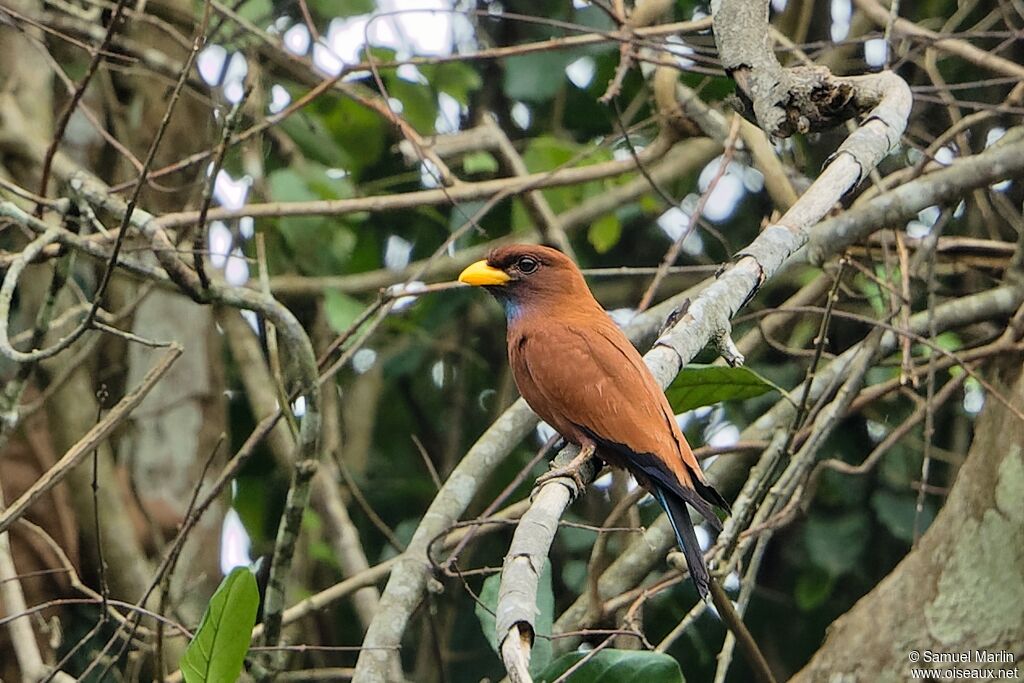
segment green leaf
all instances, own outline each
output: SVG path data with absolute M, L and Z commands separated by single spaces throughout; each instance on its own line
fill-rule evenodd
M 307 159 L 321 163 L 328 167 L 349 168 L 353 165 L 353 158 L 337 143 L 321 117 L 308 114 L 289 116 L 279 123 L 278 127 L 284 131 L 294 142 Z
M 363 303 L 352 297 L 336 290 L 327 289 L 325 293 L 324 303 L 327 320 L 332 330 L 340 334 L 346 332 L 366 307 Z
M 255 622 L 259 600 L 258 590 L 254 574 L 247 567 L 237 567 L 225 578 L 212 597 L 194 637 L 182 657 L 180 667 L 186 683 L 234 683 L 240 674 L 250 642 L 251 632 Z
M 773 390 L 782 391 L 779 387 L 747 367 L 731 367 L 704 365 L 688 365 L 682 370 L 665 392 L 676 414 L 728 400 L 742 400 L 758 396 Z
M 495 574 L 486 578 L 479 593 L 479 599 L 476 604 L 475 611 L 477 618 L 481 625 L 482 632 L 486 640 L 494 650 L 496 655 L 500 656 L 495 640 L 496 630 L 496 620 L 495 616 L 500 582 L 500 574 Z
M 860 510 L 831 520 L 814 517 L 809 519 L 804 529 L 804 539 L 811 561 L 818 567 L 835 577 L 842 575 L 854 568 L 863 553 L 870 536 L 870 526 L 867 514 Z
M 908 543 L 912 543 L 914 534 L 914 521 L 916 514 L 916 500 L 914 496 L 909 494 L 898 494 L 885 489 L 879 489 L 872 495 L 870 503 L 878 518 L 894 537 Z M 935 511 L 929 506 L 925 506 L 922 510 L 919 531 L 926 529 L 931 522 Z
M 643 651 L 604 649 L 589 657 L 585 663 L 570 676 L 571 683 L 618 683 L 622 681 L 642 681 L 646 683 L 686 683 L 677 661 L 670 656 L 663 653 Z M 538 683 L 553 681 L 589 654 L 584 652 L 574 652 L 561 656 L 537 676 Z
M 610 213 L 595 221 L 590 227 L 588 231 L 588 240 L 598 253 L 606 253 L 618 243 L 621 236 L 622 228 L 619 218 L 615 214 Z
M 466 64 L 459 62 L 449 62 L 436 65 L 424 65 L 419 67 L 420 71 L 435 91 L 447 93 L 463 105 L 469 105 L 469 94 L 482 86 L 482 78 L 476 69 Z
M 553 97 L 566 83 L 565 68 L 580 55 L 565 51 L 535 52 L 534 53 L 510 57 L 505 60 L 504 81 L 503 85 L 506 96 L 514 100 L 522 100 L 532 102 L 543 102 Z
M 551 564 L 546 560 L 540 576 L 537 595 L 537 614 L 535 621 L 536 636 L 533 645 L 531 657 L 530 670 L 535 676 L 549 664 L 552 654 L 552 645 L 549 637 L 552 631 L 554 607 Z M 495 574 L 485 579 L 475 609 L 485 639 L 490 643 L 496 654 L 500 655 L 496 641 L 496 622 L 494 614 L 496 610 L 500 583 L 500 574 Z
M 464 172 L 468 174 L 493 173 L 498 170 L 498 164 L 494 157 L 487 151 L 479 151 L 466 155 L 463 159 L 462 165 Z
M 835 585 L 835 578 L 828 573 L 814 566 L 810 566 L 798 576 L 795 588 L 794 595 L 797 606 L 804 611 L 812 611 L 823 603 L 831 595 Z
M 235 7 L 239 15 L 258 25 L 264 25 L 273 21 L 275 17 L 271 0 L 247 0 L 240 5 Z

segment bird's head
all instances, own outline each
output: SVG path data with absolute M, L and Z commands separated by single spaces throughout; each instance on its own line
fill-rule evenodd
M 509 319 L 514 318 L 522 311 L 537 306 L 547 309 L 561 305 L 585 306 L 595 302 L 579 270 L 569 257 L 554 249 L 538 245 L 515 244 L 496 249 L 490 253 L 486 259 L 471 264 L 459 275 L 459 281 L 471 285 L 484 287 L 504 305 Z

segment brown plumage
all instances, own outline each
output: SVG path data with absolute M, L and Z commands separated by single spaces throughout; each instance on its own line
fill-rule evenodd
M 583 459 L 594 452 L 609 464 L 629 470 L 638 482 L 652 493 L 667 512 L 697 588 L 704 598 L 708 592 L 708 573 L 685 505 L 695 507 L 716 529 L 722 528 L 712 506 L 728 507 L 726 501 L 710 486 L 682 433 L 664 394 L 640 355 L 592 295 L 579 270 L 569 258 L 554 249 L 533 245 L 513 245 L 494 250 L 487 258 L 468 267 L 459 277 L 462 282 L 486 287 L 505 307 L 510 365 L 520 393 L 538 415 L 570 442 L 580 445 Z

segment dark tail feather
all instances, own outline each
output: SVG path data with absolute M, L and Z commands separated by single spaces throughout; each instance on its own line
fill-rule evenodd
M 709 594 L 709 574 L 685 502 L 678 497 L 674 492 L 655 480 L 652 485 L 654 495 L 666 512 L 674 531 L 679 545 L 685 558 L 690 575 L 702 599 L 707 599 Z

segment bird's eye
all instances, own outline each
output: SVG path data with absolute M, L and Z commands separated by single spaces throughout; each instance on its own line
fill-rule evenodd
M 530 274 L 537 270 L 539 263 L 537 259 L 529 256 L 522 256 L 517 262 L 517 269 L 524 274 Z

